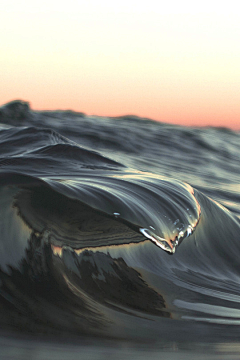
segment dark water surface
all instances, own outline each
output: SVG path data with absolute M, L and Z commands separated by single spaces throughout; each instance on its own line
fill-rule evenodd
M 108 341 L 127 342 L 128 356 L 159 356 L 159 348 L 170 350 L 163 357 L 174 356 L 173 349 L 191 349 L 200 358 L 211 343 L 221 356 L 230 352 L 232 356 L 239 351 L 240 325 L 240 146 L 240 133 L 222 128 L 193 128 L 169 125 L 131 116 L 105 118 L 67 111 L 36 112 L 30 109 L 27 103 L 15 101 L 0 108 L 0 195 L 1 199 L 0 216 L 0 305 L 2 350 L 5 345 L 4 335 L 10 332 L 16 335 L 7 338 L 11 348 L 18 348 L 27 343 L 26 338 L 13 338 L 20 335 L 35 336 L 31 343 L 43 349 L 45 342 L 35 342 L 41 336 L 69 339 L 88 339 L 91 353 L 91 344 L 101 340 L 102 351 L 112 351 Z M 96 354 L 87 354 L 93 358 L 104 358 L 95 346 Z M 127 357 L 117 348 L 113 356 Z M 137 344 L 144 344 L 145 350 L 138 352 Z M 8 353 L 9 358 L 14 358 L 14 353 Z M 45 358 L 40 350 L 39 358 Z M 48 349 L 55 345 L 48 343 Z

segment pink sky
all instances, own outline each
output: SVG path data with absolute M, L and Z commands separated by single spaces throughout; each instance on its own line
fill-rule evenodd
M 92 0 L 83 4 L 77 0 L 62 1 L 48 0 L 31 2 L 27 0 L 21 7 L 18 0 L 8 0 L 1 10 L 0 30 L 2 35 L 1 45 L 0 70 L 1 75 L 0 94 L 1 105 L 16 98 L 29 101 L 33 109 L 70 109 L 91 114 L 111 116 L 130 114 L 147 117 L 162 121 L 187 125 L 202 125 L 225 126 L 240 130 L 240 26 L 238 8 L 234 9 L 234 2 L 220 2 L 217 10 L 215 1 L 202 1 L 201 5 L 188 1 L 177 1 L 140 3 L 134 0 L 123 1 L 118 5 L 112 2 Z

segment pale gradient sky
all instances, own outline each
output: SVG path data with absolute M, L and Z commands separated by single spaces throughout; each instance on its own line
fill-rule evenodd
M 128 114 L 133 114 L 167 122 L 189 125 L 205 125 L 224 126 L 240 129 L 240 4 L 236 1 L 157 1 L 123 0 L 119 1 L 75 0 L 62 1 L 48 0 L 0 0 L 0 31 L 1 35 L 0 48 L 0 105 L 15 99 L 22 99 L 30 102 L 32 109 L 70 109 L 90 114 L 114 116 Z

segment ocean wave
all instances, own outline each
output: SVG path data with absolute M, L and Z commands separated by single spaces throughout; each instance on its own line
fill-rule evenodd
M 235 163 L 240 153 L 233 153 L 237 148 L 237 135 L 220 130 L 214 130 L 231 137 L 231 145 L 226 145 L 231 154 L 226 157 L 218 142 L 208 145 L 213 129 L 209 131 L 202 144 L 199 140 L 199 135 L 191 136 L 192 131 L 178 127 L 169 129 L 162 124 L 157 128 L 161 135 L 148 151 L 149 163 L 143 161 L 147 155 L 139 157 L 149 139 L 149 132 L 144 135 L 146 123 L 150 133 L 156 125 L 147 119 L 140 123 L 138 130 L 144 140 L 139 146 L 139 139 L 132 139 L 131 147 L 136 150 L 127 154 L 128 146 L 119 135 L 118 140 L 122 145 L 117 154 L 109 151 L 110 143 L 106 142 L 101 153 L 90 147 L 87 140 L 81 144 L 81 134 L 77 130 L 79 118 L 95 123 L 95 136 L 100 136 L 96 130 L 99 126 L 99 121 L 67 112 L 63 117 L 75 117 L 75 136 L 70 140 L 51 122 L 52 129 L 38 126 L 37 116 L 50 117 L 44 113 L 36 115 L 27 106 L 13 111 L 25 111 L 25 115 L 16 117 L 15 121 L 21 120 L 21 127 L 9 125 L 0 131 L 0 197 L 1 201 L 0 218 L 1 247 L 0 258 L 0 303 L 2 327 L 20 329 L 36 332 L 68 332 L 121 338 L 130 336 L 134 338 L 163 336 L 166 328 L 169 337 L 174 323 L 175 334 L 186 323 L 209 323 L 215 326 L 225 324 L 234 326 L 239 324 L 239 268 L 238 264 L 240 221 L 236 214 L 212 199 L 218 196 L 227 202 L 231 200 L 235 209 L 239 205 L 238 198 L 233 195 L 238 174 Z M 224 176 L 222 157 L 230 159 L 227 169 L 233 169 L 227 186 L 212 190 L 218 179 Z M 220 162 L 217 174 L 210 180 L 205 194 L 206 182 L 210 175 L 204 161 L 214 153 L 215 165 Z M 116 129 L 129 125 L 127 117 L 113 120 L 120 122 Z M 178 179 L 184 176 L 196 183 L 196 188 Z M 187 136 L 196 146 L 180 143 Z M 108 118 L 113 134 L 118 133 Z M 130 165 L 143 164 L 137 170 Z M 195 154 L 199 161 L 189 161 Z M 131 118 L 134 127 L 138 119 Z M 159 146 L 163 153 L 159 160 Z M 191 154 L 187 154 L 188 147 L 193 150 Z M 81 145 L 76 142 L 77 137 Z

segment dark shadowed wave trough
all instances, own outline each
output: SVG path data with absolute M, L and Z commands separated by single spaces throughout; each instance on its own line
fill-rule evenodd
M 240 334 L 240 263 L 240 134 L 223 128 L 190 128 L 165 124 L 132 116 L 105 118 L 68 111 L 32 111 L 26 102 L 16 101 L 0 107 L 0 235 L 0 311 L 2 331 L 29 332 L 33 334 L 66 334 L 96 336 L 106 339 L 112 338 L 139 341 L 159 340 L 196 341 L 238 341 Z

